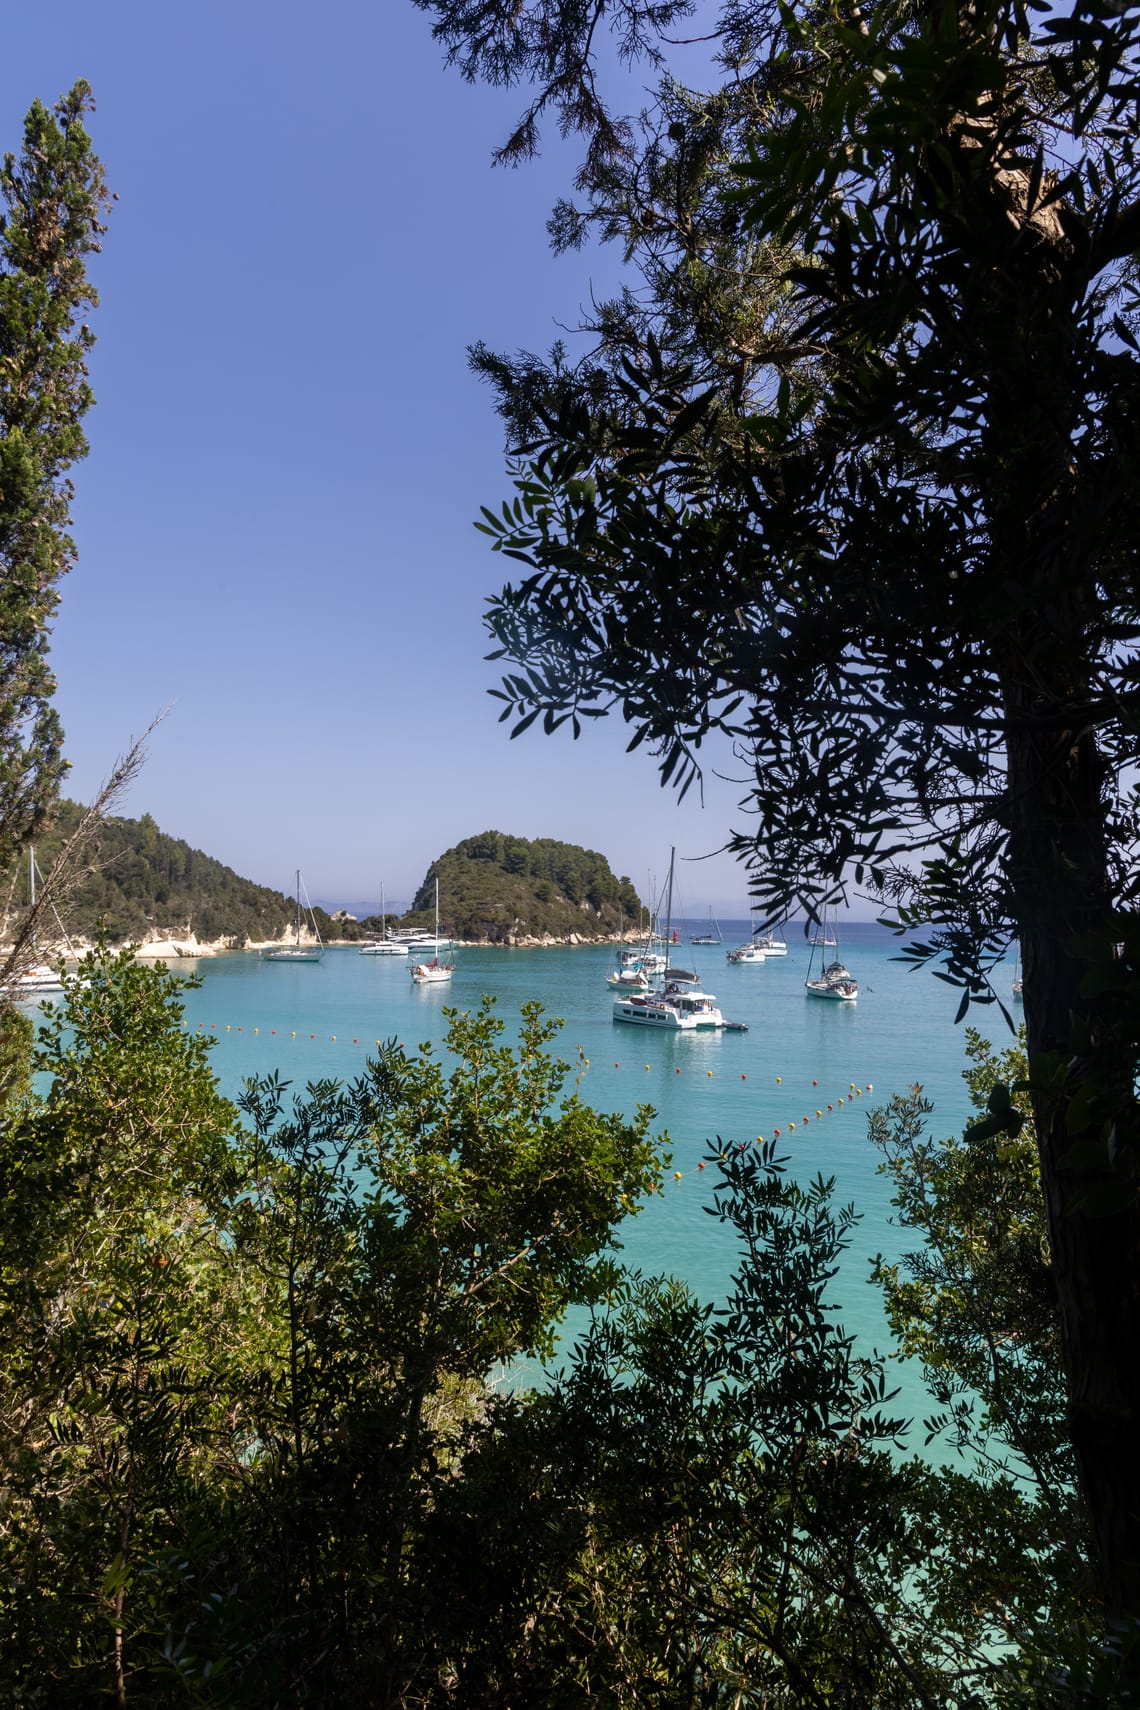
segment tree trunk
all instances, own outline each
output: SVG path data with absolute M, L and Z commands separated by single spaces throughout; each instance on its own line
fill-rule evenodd
M 1043 732 L 1018 723 L 1019 716 L 1045 711 L 1038 696 L 1017 687 L 1007 696 L 1011 871 L 1021 935 L 1024 1004 L 1031 1077 L 1040 1077 L 1033 1101 L 1068 1383 L 1071 1431 L 1099 1557 L 1101 1591 L 1109 1617 L 1140 1616 L 1140 1205 L 1136 1198 L 1135 1052 L 1113 1001 L 1081 993 L 1096 956 L 1077 948 L 1081 936 L 1112 937 L 1100 759 L 1092 733 L 1074 730 Z M 1127 1203 L 1103 1214 L 1074 1207 L 1073 1200 L 1088 1188 L 1103 1188 L 1109 1160 Z M 1097 1141 L 1106 1136 L 1103 1167 L 1092 1157 L 1066 1163 L 1073 1146 Z

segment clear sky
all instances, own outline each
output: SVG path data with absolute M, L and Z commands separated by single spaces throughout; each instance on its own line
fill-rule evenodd
M 568 186 L 574 155 L 553 136 L 535 167 L 493 170 L 489 157 L 522 107 L 522 95 L 469 87 L 443 65 L 426 17 L 405 1 L 196 0 L 194 5 L 61 0 L 9 14 L 0 74 L 0 148 L 17 148 L 25 109 L 87 78 L 98 102 L 89 127 L 118 199 L 95 274 L 100 293 L 87 460 L 75 471 L 78 567 L 65 581 L 53 652 L 75 796 L 89 799 L 118 754 L 168 704 L 146 767 L 120 811 L 141 814 L 256 880 L 289 891 L 298 864 L 315 899 L 356 908 L 408 902 L 435 854 L 481 829 L 567 840 L 598 850 L 645 895 L 649 872 L 717 850 L 741 815 L 738 786 L 709 777 L 703 805 L 660 790 L 651 756 L 625 754 L 622 724 L 606 720 L 577 743 L 532 732 L 513 743 L 499 724 L 481 610 L 504 576 L 471 518 L 506 495 L 501 433 L 489 392 L 466 372 L 466 346 L 544 349 L 617 274 L 613 255 L 550 257 L 544 226 L 552 202 Z M 726 855 L 678 869 L 687 912 L 745 913 L 744 872 Z

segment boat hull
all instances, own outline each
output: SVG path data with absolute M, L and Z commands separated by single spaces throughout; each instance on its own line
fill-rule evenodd
M 409 970 L 412 980 L 418 984 L 443 983 L 450 981 L 453 971 L 452 967 L 447 965 L 417 964 Z
M 714 1031 L 724 1028 L 726 1024 L 718 1009 L 699 1016 L 682 1014 L 671 1005 L 651 1002 L 639 1004 L 631 1000 L 618 1000 L 613 1005 L 613 1021 L 649 1027 L 657 1030 L 696 1031 Z
M 809 996 L 831 1001 L 854 1003 L 857 998 L 857 988 L 853 988 L 853 983 L 845 986 L 835 985 L 824 982 L 810 982 L 805 982 L 805 993 Z

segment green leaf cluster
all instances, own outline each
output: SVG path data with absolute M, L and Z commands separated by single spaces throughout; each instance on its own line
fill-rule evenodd
M 81 80 L 50 110 L 37 100 L 26 115 L 20 152 L 5 154 L 0 169 L 0 485 L 0 867 L 35 836 L 50 812 L 66 769 L 62 753 L 62 732 L 52 704 L 55 680 L 47 664 L 49 632 L 59 598 L 57 583 L 75 562 L 75 546 L 68 532 L 72 489 L 68 472 L 87 452 L 82 421 L 92 401 L 86 363 L 95 339 L 85 317 L 98 298 L 86 272 L 87 256 L 99 249 L 108 198 L 102 166 L 93 151 L 84 120 L 93 103 L 88 85 Z

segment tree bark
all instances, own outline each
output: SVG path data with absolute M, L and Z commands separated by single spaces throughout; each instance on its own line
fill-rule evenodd
M 1027 734 L 1012 728 L 1009 744 L 1011 870 L 1020 922 L 1026 1028 L 1031 1075 L 1045 1073 L 1034 1094 L 1034 1110 L 1067 1376 L 1073 1441 L 1099 1555 L 1102 1594 L 1110 1616 L 1140 1615 L 1140 1205 L 1136 1201 L 1134 1055 L 1104 1001 L 1081 993 L 1094 959 L 1075 948 L 1081 936 L 1111 934 L 1100 763 L 1091 733 Z M 1132 1203 L 1102 1215 L 1073 1206 L 1083 1189 L 1104 1185 L 1104 1171 L 1090 1161 L 1076 1166 L 1066 1161 L 1075 1144 L 1097 1139 L 1107 1119 L 1116 1175 Z M 1088 1120 L 1078 1113 L 1088 1099 Z

